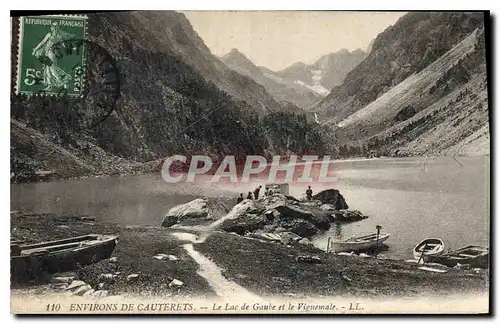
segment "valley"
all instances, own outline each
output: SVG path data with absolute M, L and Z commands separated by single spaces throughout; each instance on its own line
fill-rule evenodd
M 99 13 L 90 15 L 89 39 L 107 50 L 116 60 L 122 82 L 119 100 L 115 109 L 104 122 L 91 129 L 78 130 L 71 126 L 78 118 L 79 108 L 68 114 L 65 110 L 66 102 L 52 102 L 49 98 L 13 96 L 11 103 L 11 182 L 40 181 L 40 174 L 49 174 L 52 179 L 100 175 L 113 175 L 158 172 L 164 158 L 173 154 L 205 154 L 220 160 L 228 154 L 237 156 L 243 161 L 248 154 L 261 155 L 269 159 L 274 155 L 299 155 L 309 154 L 328 155 L 338 159 L 358 157 L 450 155 L 489 155 L 489 101 L 487 87 L 486 51 L 483 13 L 417 13 L 408 13 L 377 36 L 366 51 L 344 49 L 322 56 L 312 64 L 296 62 L 278 72 L 256 65 L 236 48 L 221 57 L 214 56 L 184 14 L 172 11 L 156 12 L 141 12 Z

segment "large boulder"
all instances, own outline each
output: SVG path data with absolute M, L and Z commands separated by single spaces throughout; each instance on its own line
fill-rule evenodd
M 221 229 L 222 229 L 228 232 L 233 232 L 238 234 L 243 235 L 248 232 L 252 232 L 263 228 L 267 224 L 267 220 L 261 215 L 248 213 L 237 219 L 228 219 L 224 221 L 221 225 Z
M 213 199 L 203 198 L 198 198 L 187 203 L 176 206 L 170 209 L 164 217 L 162 224 L 165 227 L 169 227 L 179 223 L 187 222 L 195 220 L 200 221 L 216 220 L 226 215 L 229 209 L 223 204 Z
M 234 206 L 218 225 L 220 229 L 230 232 L 234 232 L 243 236 L 246 232 L 252 232 L 262 228 L 271 222 L 264 213 L 264 209 L 258 205 L 254 200 L 245 200 Z
M 281 238 L 281 243 L 285 245 L 292 245 L 304 238 L 294 233 L 289 231 L 285 231 L 280 233 L 279 234 Z
M 322 204 L 328 204 L 334 206 L 335 209 L 338 210 L 348 209 L 349 208 L 343 196 L 341 195 L 339 190 L 333 189 L 328 189 L 320 192 L 313 196 L 312 199 L 321 201 Z
M 161 225 L 163 227 L 170 227 L 178 223 L 178 216 L 174 215 L 170 215 L 168 214 L 166 215 L 165 215 Z
M 212 224 L 223 230 L 243 235 L 254 232 L 263 233 L 274 233 L 281 235 L 281 242 L 288 245 L 298 241 L 297 236 L 301 238 L 309 238 L 323 230 L 329 230 L 332 221 L 349 222 L 367 218 L 358 211 L 352 211 L 341 208 L 347 206 L 341 194 L 336 189 L 330 189 L 319 193 L 315 197 L 320 199 L 314 201 L 302 202 L 285 195 L 277 194 L 263 198 L 257 201 L 251 200 L 245 200 L 232 208 L 226 216 Z M 281 234 L 288 231 L 288 235 Z M 324 203 L 319 200 L 323 199 Z
M 329 214 L 328 216 L 331 222 L 352 222 L 359 221 L 363 219 L 368 218 L 368 216 L 363 215 L 360 211 L 356 210 L 337 210 L 339 211 L 334 211 Z
M 322 204 L 320 207 L 321 210 L 326 211 L 335 211 L 337 210 L 334 205 L 330 204 Z
M 221 225 L 221 229 L 240 234 L 262 230 L 267 233 L 276 233 L 282 231 L 286 231 L 291 232 L 302 237 L 310 237 L 320 232 L 319 229 L 326 230 L 330 228 L 330 222 L 327 216 L 324 212 L 314 213 L 308 210 L 301 208 L 299 202 L 281 194 L 277 194 L 272 196 L 266 197 L 259 201 L 246 200 L 235 206 L 223 220 Z M 289 239 L 284 240 L 289 242 Z
M 303 238 L 297 242 L 300 243 L 298 244 L 309 246 L 313 246 L 313 243 L 307 238 Z
M 297 206 L 289 205 L 279 205 L 274 207 L 274 210 L 278 211 L 280 215 L 280 220 L 295 219 L 301 219 L 311 223 L 320 229 L 326 230 L 330 228 L 330 223 L 327 217 L 326 217 L 321 213 L 314 213 L 310 211 L 307 211 Z
M 279 205 L 290 204 L 295 201 L 290 199 L 286 196 L 282 194 L 272 194 L 274 195 L 264 197 L 260 202 L 268 209 L 272 209 L 274 207 Z
M 305 220 L 301 219 L 289 219 L 281 222 L 280 223 L 281 227 L 282 227 L 302 237 L 310 238 L 311 237 L 319 233 L 319 232 L 318 228 L 311 223 Z

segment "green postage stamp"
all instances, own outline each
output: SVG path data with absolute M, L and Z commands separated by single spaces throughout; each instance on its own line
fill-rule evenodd
M 85 76 L 85 50 L 82 42 L 78 42 L 86 39 L 87 16 L 57 15 L 47 15 L 45 16 L 20 17 L 17 76 L 16 89 L 17 93 L 30 95 L 34 94 L 47 95 L 56 95 L 65 94 L 71 96 L 79 96 L 83 95 Z

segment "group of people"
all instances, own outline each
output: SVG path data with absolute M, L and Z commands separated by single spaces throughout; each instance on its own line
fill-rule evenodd
M 262 184 L 253 191 L 253 195 L 251 191 L 248 192 L 246 199 L 250 199 L 253 200 L 253 199 L 257 200 L 259 197 L 260 191 L 262 187 Z M 237 203 L 239 203 L 243 201 L 244 200 L 243 193 L 240 193 L 240 195 L 237 200 Z M 266 188 L 265 196 L 271 195 L 270 194 L 271 190 L 267 189 Z
M 252 199 L 258 200 L 259 198 L 260 191 L 263 185 L 259 185 L 253 192 L 253 196 L 251 191 L 248 192 L 246 199 L 247 199 L 254 200 Z M 312 194 L 313 192 L 310 185 L 308 188 L 306 191 L 306 196 L 307 200 L 312 200 Z M 266 188 L 266 190 L 264 194 L 265 197 L 270 196 L 274 194 L 273 190 L 269 188 Z M 244 200 L 243 193 L 240 193 L 240 195 L 237 199 L 237 204 L 238 204 Z M 277 188 L 277 186 L 274 187 Z

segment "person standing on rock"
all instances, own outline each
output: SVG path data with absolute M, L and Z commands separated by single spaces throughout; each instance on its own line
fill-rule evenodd
M 258 200 L 259 195 L 261 187 L 263 186 L 261 185 L 255 189 L 254 192 L 254 196 L 255 200 Z
M 252 192 L 249 191 L 247 197 L 247 199 L 253 199 L 252 196 Z
M 310 185 L 309 187 L 308 185 L 308 189 L 306 190 L 306 194 L 307 200 L 312 200 L 312 196 L 313 192 Z
M 237 199 L 237 204 L 238 204 L 244 200 L 243 193 L 240 193 L 240 195 Z

